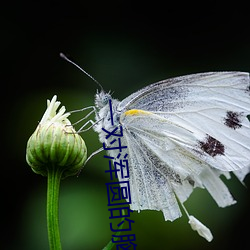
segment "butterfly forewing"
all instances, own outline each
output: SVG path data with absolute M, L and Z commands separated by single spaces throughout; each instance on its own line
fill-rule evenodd
M 210 72 L 206 73 L 195 74 L 172 78 L 155 83 L 145 87 L 124 99 L 118 106 L 118 110 L 140 109 L 145 110 L 156 111 L 175 112 L 179 109 L 184 108 L 191 102 L 192 103 L 197 102 L 199 97 L 204 97 L 204 92 L 202 96 L 197 95 L 208 88 L 222 88 L 222 91 L 228 88 L 232 90 L 236 89 L 240 89 L 241 93 L 239 97 L 233 90 L 230 95 L 235 96 L 236 100 L 242 100 L 242 97 L 248 104 L 250 92 L 249 79 L 249 74 L 242 72 Z M 202 101 L 198 104 L 202 105 Z M 205 93 L 206 97 L 208 94 Z
M 150 119 L 160 121 L 161 117 L 166 119 L 164 129 L 158 132 L 168 133 L 169 137 L 181 142 L 182 146 L 191 149 L 192 153 L 197 155 L 211 166 L 221 170 L 228 171 L 238 170 L 249 166 L 250 144 L 250 124 L 246 116 L 250 113 L 249 78 L 247 73 L 235 72 L 221 72 L 217 73 L 208 73 L 198 74 L 175 78 L 150 85 L 127 98 L 119 105 L 124 111 L 134 109 L 139 110 L 150 111 L 151 115 L 158 115 L 151 118 L 149 114 L 144 120 L 150 128 Z M 136 119 L 138 116 L 134 115 L 130 122 L 125 121 L 125 125 L 136 127 Z M 188 133 L 192 141 L 185 141 L 183 133 Z

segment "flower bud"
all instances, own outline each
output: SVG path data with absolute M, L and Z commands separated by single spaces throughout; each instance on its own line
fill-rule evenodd
M 63 105 L 57 113 L 56 112 L 61 102 L 56 101 L 57 96 L 54 96 L 51 101 L 47 100 L 47 109 L 44 114 L 41 121 L 34 132 L 29 139 L 27 144 L 26 159 L 27 162 L 35 173 L 47 176 L 49 169 L 53 168 L 56 170 L 62 171 L 62 177 L 65 177 L 77 174 L 83 165 L 87 157 L 87 150 L 84 142 L 80 135 L 76 133 L 70 122 L 67 118 L 71 113 L 65 113 L 66 109 Z

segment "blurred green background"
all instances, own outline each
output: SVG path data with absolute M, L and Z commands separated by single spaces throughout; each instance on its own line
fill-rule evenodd
M 198 72 L 228 70 L 250 71 L 249 20 L 247 10 L 244 6 L 219 6 L 210 1 L 209 6 L 173 5 L 168 3 L 146 2 L 137 6 L 132 1 L 86 2 L 62 2 L 56 1 L 28 2 L 21 1 L 1 4 L 1 37 L 2 135 L 2 194 L 1 249 L 48 250 L 45 207 L 46 203 L 46 178 L 34 174 L 25 161 L 26 142 L 35 129 L 46 107 L 46 100 L 56 94 L 68 111 L 92 105 L 97 86 L 93 81 L 59 57 L 59 52 L 64 52 L 102 84 L 105 90 L 111 90 L 114 97 L 121 100 L 128 95 L 148 84 L 171 77 Z M 249 225 L 249 188 L 245 188 L 233 177 L 227 184 L 238 203 L 228 208 L 219 208 L 205 190 L 196 190 L 186 204 L 188 211 L 210 228 L 215 238 L 210 244 L 192 231 L 185 216 L 173 222 L 165 222 L 161 212 L 153 211 L 133 212 L 132 219 L 136 222 L 131 226 L 136 236 L 137 249 L 225 249 L 235 244 L 239 249 L 248 249 Z M 60 195 L 60 224 L 63 250 L 95 250 L 102 249 L 110 239 L 111 235 L 105 183 L 109 181 L 109 177 L 103 172 L 108 166 L 101 153 L 89 161 L 79 177 L 70 177 L 62 181 Z M 93 131 L 82 134 L 87 145 L 89 154 L 102 146 Z M 77 121 L 82 114 L 72 116 L 71 121 Z M 246 186 L 250 187 L 250 176 L 245 180 Z

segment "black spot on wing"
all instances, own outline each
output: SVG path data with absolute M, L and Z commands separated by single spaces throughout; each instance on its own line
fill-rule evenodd
M 242 113 L 230 111 L 227 111 L 226 117 L 224 119 L 224 124 L 228 127 L 234 129 L 234 130 L 239 128 L 242 127 L 241 122 Z
M 225 152 L 224 146 L 221 142 L 212 137 L 208 135 L 207 136 L 204 141 L 199 141 L 199 145 L 202 150 L 211 156 L 214 157 L 217 155 L 224 155 L 224 150 Z

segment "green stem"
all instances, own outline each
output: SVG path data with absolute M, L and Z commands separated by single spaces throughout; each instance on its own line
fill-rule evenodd
M 116 244 L 112 242 L 112 238 L 111 241 L 101 250 L 112 250 L 115 245 Z M 121 231 L 119 231 L 114 234 L 117 236 L 119 236 L 121 233 Z M 122 215 L 125 215 L 125 212 L 123 208 L 122 211 Z M 118 228 L 122 229 L 123 228 L 123 224 Z M 121 220 L 122 221 L 124 221 L 125 220 L 123 216 Z
M 47 193 L 47 222 L 48 236 L 50 248 L 50 250 L 61 250 L 60 234 L 59 229 L 59 210 L 58 212 L 59 204 L 59 193 L 60 183 L 62 172 L 61 168 L 55 167 L 51 167 L 53 168 L 48 168 L 48 172 Z

